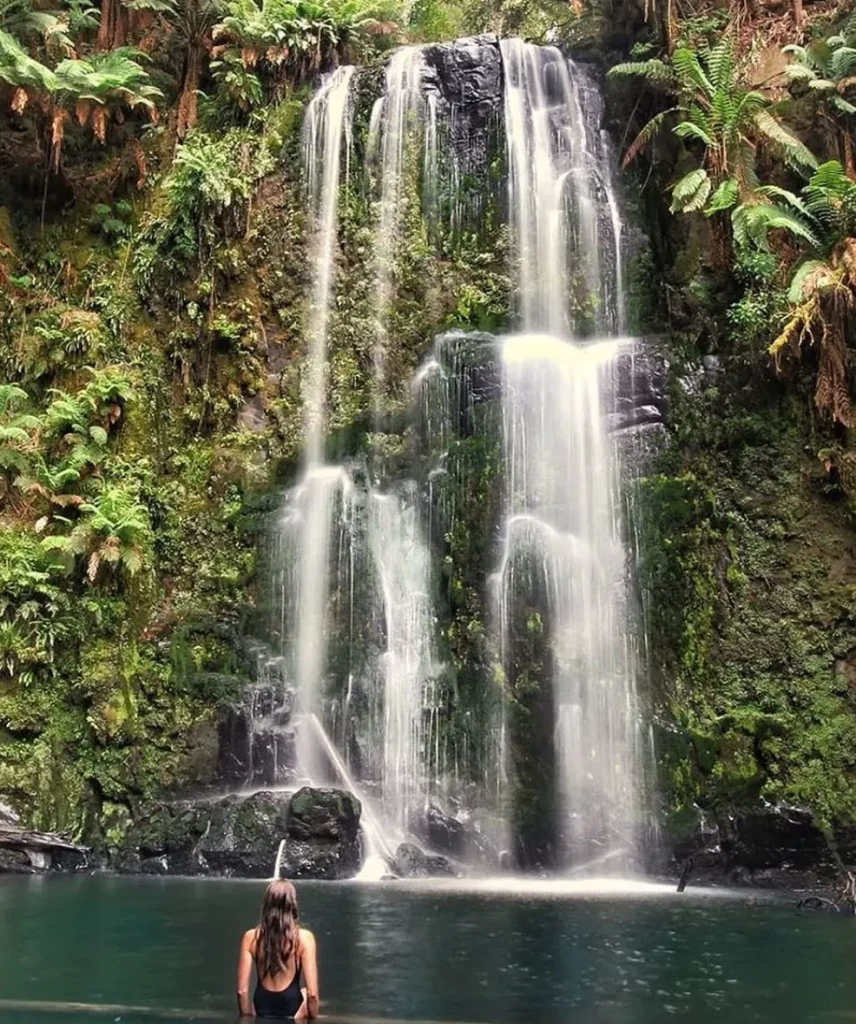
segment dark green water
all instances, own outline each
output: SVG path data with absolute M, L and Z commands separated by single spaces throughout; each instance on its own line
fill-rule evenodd
M 304 919 L 319 938 L 323 1012 L 334 1017 L 539 1024 L 652 1024 L 666 1020 L 777 1024 L 856 1020 L 856 919 L 796 911 L 787 903 L 708 895 L 555 893 L 533 885 L 527 893 L 451 891 L 438 885 L 305 883 L 298 887 Z M 6 878 L 0 878 L 0 1020 L 5 1024 L 45 1024 L 49 1021 L 121 1021 L 132 1024 L 156 1018 L 120 1007 L 203 1011 L 205 1020 L 233 1020 L 234 962 L 240 933 L 256 918 L 263 883 L 102 877 Z M 56 1007 L 33 1008 L 37 1003 L 70 1002 L 119 1006 L 104 1014 L 86 1009 L 68 1017 Z

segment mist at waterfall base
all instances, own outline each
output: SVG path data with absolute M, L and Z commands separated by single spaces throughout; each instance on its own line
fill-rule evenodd
M 452 879 L 440 894 L 434 883 L 403 882 L 376 886 L 328 882 L 298 884 L 302 918 L 318 937 L 322 1010 L 327 1019 L 352 1024 L 381 1020 L 493 1022 L 497 1024 L 617 1024 L 659 1024 L 666 1019 L 705 1024 L 726 1021 L 796 1024 L 851 1019 L 856 1001 L 856 933 L 845 915 L 797 914 L 789 904 L 709 894 L 574 896 L 455 891 Z M 6 1024 L 120 1021 L 125 1024 L 156 1020 L 234 1021 L 234 962 L 240 933 L 256 920 L 262 889 L 261 882 L 89 876 L 0 877 L 0 1018 Z M 91 1006 L 70 1013 L 71 1001 Z M 57 1000 L 67 1008 L 46 1007 Z
M 480 846 L 482 871 L 504 864 L 618 872 L 639 869 L 643 833 L 650 823 L 650 746 L 637 686 L 639 621 L 632 610 L 628 526 L 622 515 L 620 441 L 609 428 L 621 401 L 615 381 L 631 377 L 636 343 L 624 336 L 623 231 L 612 173 L 614 157 L 602 127 L 602 101 L 594 80 L 555 49 L 511 40 L 500 42 L 508 217 L 514 240 L 515 317 L 521 333 L 502 337 L 451 332 L 440 337 L 411 382 L 412 460 L 422 468 L 411 478 L 376 453 L 339 465 L 325 461 L 327 351 L 336 284 L 338 209 L 349 184 L 355 69 L 342 67 L 324 80 L 306 110 L 304 148 L 314 285 L 306 328 L 303 457 L 296 483 L 285 495 L 275 529 L 271 592 L 273 650 L 260 659 L 259 712 L 254 717 L 245 779 L 250 786 L 345 785 L 363 800 L 369 854 L 387 853 L 419 826 L 431 804 L 466 823 Z M 441 164 L 461 176 L 454 147 L 440 160 L 445 121 L 454 117 L 420 46 L 395 52 L 386 65 L 384 93 L 372 109 L 366 158 L 377 198 L 373 279 L 377 324 L 373 355 L 377 431 L 389 396 L 387 309 L 395 295 L 394 255 L 401 242 L 404 181 L 417 163 L 425 221 L 436 215 Z M 438 595 L 445 539 L 455 525 L 454 487 L 468 486 L 460 458 L 463 440 L 476 436 L 496 444 L 503 482 L 482 599 L 493 666 L 475 707 L 457 704 L 454 672 L 443 646 Z M 539 677 L 540 696 L 522 724 L 520 696 Z M 533 745 L 541 749 L 541 775 L 533 781 L 527 764 Z

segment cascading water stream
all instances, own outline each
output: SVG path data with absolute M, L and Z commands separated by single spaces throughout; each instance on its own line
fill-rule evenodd
M 375 235 L 375 293 L 378 322 L 374 358 L 376 394 L 379 399 L 385 385 L 387 346 L 387 319 L 392 296 L 393 268 L 405 203 L 408 146 L 414 124 L 425 116 L 427 105 L 422 89 L 424 68 L 421 47 L 412 46 L 399 49 L 391 57 L 386 67 L 384 95 L 374 109 L 372 118 L 380 130 L 380 153 L 378 219 Z
M 323 452 L 326 423 L 326 351 L 336 249 L 337 213 L 343 145 L 349 140 L 349 99 L 353 68 L 342 68 L 324 81 L 307 108 L 303 131 L 305 171 L 308 185 L 314 276 L 307 330 L 309 349 L 304 387 L 304 471 L 298 484 L 288 495 L 278 534 L 279 630 L 286 653 L 290 655 L 297 692 L 297 760 L 301 772 L 315 782 L 351 780 L 342 770 L 348 745 L 358 744 L 357 761 L 379 782 L 385 823 L 403 834 L 411 807 L 424 803 L 427 779 L 422 732 L 424 688 L 434 664 L 434 617 L 430 596 L 430 556 L 421 534 L 416 498 L 406 499 L 403 489 L 382 493 L 364 479 L 364 468 L 324 465 Z M 394 257 L 410 127 L 414 111 L 423 109 L 419 50 L 404 49 L 391 57 L 383 100 L 373 110 L 368 143 L 379 156 L 380 195 L 376 233 L 376 292 L 381 325 L 391 299 L 391 261 Z M 347 653 L 347 688 L 342 698 L 325 698 L 322 684 L 330 659 L 330 639 L 345 632 L 356 638 L 357 651 Z M 383 338 L 375 352 L 378 395 L 383 387 Z M 381 713 L 374 722 L 365 710 L 376 705 Z M 323 723 L 334 721 L 335 744 Z M 335 672 L 342 674 L 341 656 Z
M 422 537 L 414 493 L 405 501 L 396 494 L 375 494 L 371 496 L 369 541 L 378 580 L 386 631 L 386 649 L 382 659 L 384 713 L 383 720 L 383 791 L 384 809 L 388 819 L 403 829 L 407 827 L 408 811 L 425 803 L 430 752 L 426 750 L 423 719 L 427 682 L 437 671 L 434 643 L 434 615 L 429 587 L 431 576 L 430 555 Z
M 308 348 L 303 394 L 304 415 L 303 476 L 288 497 L 280 526 L 279 553 L 281 596 L 279 603 L 284 619 L 279 630 L 292 657 L 298 709 L 306 715 L 320 710 L 321 682 L 325 667 L 329 562 L 335 525 L 346 521 L 351 481 L 342 467 L 323 465 L 323 450 L 326 421 L 326 380 L 327 344 L 338 217 L 339 187 L 343 145 L 348 142 L 350 121 L 350 91 L 355 68 L 343 66 L 327 77 L 306 108 L 303 135 L 304 163 L 307 181 L 313 269 L 313 287 L 307 324 Z M 298 732 L 298 757 L 302 771 L 315 780 L 322 774 L 324 762 L 317 749 L 314 733 Z
M 556 860 L 567 865 L 588 858 L 600 846 L 617 843 L 632 850 L 635 840 L 639 769 L 639 744 L 633 656 L 624 610 L 625 555 L 621 534 L 616 456 L 608 437 L 604 405 L 612 386 L 612 367 L 622 341 L 571 342 L 568 335 L 587 327 L 614 336 L 623 326 L 620 217 L 602 148 L 599 97 L 582 72 L 555 49 L 511 40 L 501 42 L 505 79 L 505 108 L 510 212 L 517 248 L 519 322 L 526 334 L 509 337 L 501 345 L 503 428 L 506 488 L 503 550 L 494 580 L 501 658 L 514 687 L 521 630 L 543 631 L 549 651 L 554 723 L 555 786 L 558 808 Z

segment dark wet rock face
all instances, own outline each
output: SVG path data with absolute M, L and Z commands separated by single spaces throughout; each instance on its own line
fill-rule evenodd
M 295 732 L 292 723 L 294 691 L 287 687 L 278 673 L 282 668 L 274 661 L 269 661 L 259 673 L 261 677 L 254 685 L 246 688 L 240 700 L 225 711 L 219 724 L 219 779 L 230 785 L 288 785 L 296 780 Z
M 503 150 L 502 113 L 502 65 L 498 39 L 490 34 L 426 46 L 422 53 L 427 72 L 423 87 L 437 107 L 438 119 L 445 137 L 442 144 L 448 148 L 449 159 L 441 161 L 445 172 L 455 167 L 454 179 L 447 183 L 449 188 L 456 187 L 459 216 L 475 226 L 491 189 L 500 185 L 491 175 L 492 157 Z M 464 189 L 460 184 L 468 179 L 477 182 L 476 188 Z
M 284 841 L 281 873 L 284 877 L 333 879 L 353 877 L 360 869 L 361 853 L 359 834 L 360 804 L 352 795 L 336 789 L 312 789 L 307 787 L 292 795 L 263 791 L 248 797 L 230 796 L 214 801 L 180 801 L 151 806 L 130 830 L 125 843 L 111 858 L 111 865 L 126 872 L 160 874 L 213 875 L 232 877 L 267 878 L 272 876 L 280 843 Z
M 832 853 L 826 838 L 813 822 L 811 815 L 804 810 L 783 807 L 742 814 L 733 819 L 731 833 L 723 836 L 722 845 L 723 853 L 726 858 L 752 871 L 774 868 L 784 868 L 798 871 L 832 867 Z
M 490 840 L 473 821 L 462 819 L 446 813 L 437 806 L 432 805 L 423 811 L 410 813 L 409 826 L 412 833 L 431 850 L 469 864 L 482 865 L 486 868 L 493 869 L 499 866 L 499 853 Z
M 502 66 L 498 38 L 486 33 L 480 36 L 462 39 L 451 43 L 441 43 L 424 47 L 423 54 L 425 63 L 433 73 L 433 85 L 446 104 L 456 109 L 466 109 L 481 115 L 483 119 L 499 110 L 502 103 Z
M 396 851 L 393 866 L 395 874 L 403 878 L 452 877 L 456 877 L 458 873 L 452 862 L 444 856 L 427 854 L 414 844 L 405 842 L 400 844 Z
M 776 888 L 813 887 L 829 884 L 837 875 L 836 848 L 844 863 L 848 863 L 848 841 L 854 839 L 848 830 L 843 830 L 828 839 L 806 810 L 785 806 L 736 810 L 699 822 L 697 827 L 672 846 L 671 851 L 673 874 L 690 863 L 690 884 L 714 881 Z

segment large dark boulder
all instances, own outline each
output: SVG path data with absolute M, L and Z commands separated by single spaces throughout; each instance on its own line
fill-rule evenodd
M 268 877 L 272 875 L 279 844 L 285 833 L 288 801 L 281 793 L 261 792 L 247 798 L 229 797 L 213 805 L 209 828 L 199 842 L 197 848 L 200 858 L 212 873 L 242 877 Z
M 798 887 L 802 888 L 828 884 L 838 873 L 836 852 L 846 866 L 851 854 L 856 862 L 856 845 L 850 845 L 854 837 L 845 829 L 840 829 L 831 843 L 807 810 L 780 805 L 737 809 L 708 818 L 700 816 L 694 828 L 689 828 L 673 838 L 671 843 L 672 871 L 678 874 L 683 867 L 689 871 L 690 882 L 712 880 L 779 888 Z M 659 871 L 655 858 L 649 866 Z
M 284 794 L 262 792 L 246 797 L 234 795 L 215 801 L 181 801 L 152 805 L 143 810 L 129 831 L 122 848 L 114 852 L 112 865 L 122 871 L 161 874 L 210 874 L 241 877 L 271 877 L 280 840 L 285 833 L 288 798 Z
M 120 847 L 111 850 L 110 865 L 121 871 L 151 874 L 212 875 L 232 877 L 271 878 L 280 846 L 284 840 L 281 874 L 287 877 L 336 879 L 355 876 L 361 866 L 360 803 L 353 795 L 336 789 L 313 789 L 305 787 L 292 796 L 285 793 L 262 791 L 249 796 L 231 795 L 218 800 L 186 800 L 150 805 L 141 810 Z
M 285 877 L 294 878 L 339 879 L 352 877 L 358 873 L 363 858 L 359 830 L 361 810 L 360 802 L 353 794 L 337 789 L 304 787 L 294 794 L 289 805 L 284 832 L 285 841 L 280 873 Z

